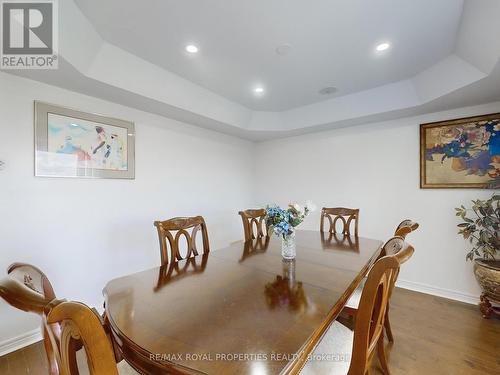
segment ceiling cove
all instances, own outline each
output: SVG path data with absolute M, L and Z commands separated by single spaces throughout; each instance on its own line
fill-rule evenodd
M 495 0 L 384 0 L 373 2 L 368 0 L 303 2 L 289 0 L 241 2 L 185 0 L 181 3 L 173 0 L 155 1 L 109 0 L 98 6 L 90 0 L 66 0 L 59 3 L 60 53 L 60 69 L 52 71 L 8 71 L 15 74 L 236 136 L 257 141 L 382 120 L 456 107 L 500 100 L 500 46 L 496 20 L 500 19 L 500 2 Z M 119 8 L 119 16 L 113 14 Z

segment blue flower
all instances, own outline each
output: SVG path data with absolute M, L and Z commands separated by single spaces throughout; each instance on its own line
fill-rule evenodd
M 284 209 L 276 205 L 268 206 L 265 207 L 266 213 L 266 223 L 269 227 L 270 231 L 274 232 L 276 235 L 284 237 L 293 233 L 295 227 L 299 225 L 309 213 L 309 211 L 306 207 L 303 211 L 297 204 L 293 205 L 289 205 L 287 209 Z

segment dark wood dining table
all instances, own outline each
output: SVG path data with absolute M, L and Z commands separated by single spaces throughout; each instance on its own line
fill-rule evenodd
M 141 373 L 148 374 L 184 373 L 191 374 L 296 374 L 330 325 L 335 320 L 350 296 L 380 253 L 382 241 L 372 239 L 301 230 L 296 233 L 297 255 L 295 261 L 284 261 L 281 255 L 281 243 L 279 239 L 266 237 L 250 242 L 237 242 L 228 247 L 195 257 L 112 280 L 104 287 L 105 305 L 105 320 L 109 328 L 117 354 L 122 357 Z

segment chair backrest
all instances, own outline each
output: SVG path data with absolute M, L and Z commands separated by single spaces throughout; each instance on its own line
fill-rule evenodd
M 199 255 L 196 243 L 197 232 L 201 230 L 203 247 L 203 253 L 209 253 L 209 245 L 208 234 L 206 224 L 202 216 L 194 217 L 178 217 L 163 221 L 155 221 L 154 224 L 157 229 L 160 243 L 161 261 L 161 265 L 180 260 L 189 258 L 193 256 Z M 179 250 L 179 239 L 184 236 L 187 243 L 187 251 L 185 256 L 182 256 Z M 191 233 L 187 231 L 192 228 Z
M 404 263 L 412 256 L 414 252 L 414 248 L 410 246 L 405 242 L 403 237 L 399 236 L 395 236 L 388 240 L 384 245 L 382 249 L 381 256 L 394 256 L 399 260 L 400 265 Z M 391 296 L 400 272 L 400 268 L 398 267 L 391 284 L 390 292 L 390 296 Z M 411 248 L 411 250 L 408 249 Z
M 413 231 L 415 231 L 419 226 L 419 224 L 409 219 L 405 219 L 398 225 L 395 231 L 395 236 L 399 236 L 403 238 L 404 239 L 407 235 Z
M 321 213 L 320 228 L 320 232 L 324 232 L 324 222 L 326 217 L 329 222 L 329 227 L 328 231 L 331 233 L 337 233 L 336 227 L 337 221 L 341 221 L 342 225 L 342 229 L 341 233 L 348 235 L 351 235 L 351 223 L 354 222 L 354 235 L 358 236 L 359 209 L 353 209 L 340 207 L 334 208 L 327 208 L 323 207 Z
M 47 307 L 44 317 L 46 324 L 59 324 L 61 328 L 60 340 L 58 342 L 54 341 L 53 346 L 57 349 L 55 353 L 56 359 L 62 375 L 79 375 L 78 367 L 75 362 L 76 354 L 76 348 L 73 343 L 77 340 L 82 342 L 87 359 L 88 369 L 91 375 L 102 375 L 100 374 L 118 375 L 117 367 L 112 345 L 104 329 L 102 321 L 99 315 L 96 311 L 81 303 L 75 302 L 61 302 L 53 306 Z
M 353 348 L 351 362 L 348 375 L 364 375 L 369 368 L 379 341 L 383 333 L 385 314 L 389 298 L 392 290 L 393 280 L 396 276 L 401 262 L 405 261 L 413 254 L 413 247 L 407 244 L 400 238 L 404 245 L 402 249 L 395 255 L 387 255 L 377 260 L 371 269 L 369 273 L 363 289 L 355 324 Z
M 0 280 L 0 296 L 7 301 L 10 305 L 23 311 L 35 313 L 42 316 L 46 306 L 57 299 L 56 298 L 53 288 L 49 280 L 43 272 L 38 268 L 32 265 L 24 263 L 15 263 L 7 268 L 8 276 Z M 58 324 L 48 326 L 42 325 L 44 344 L 51 374 L 59 374 L 60 372 L 55 357 L 53 346 L 49 337 L 49 333 L 58 339 L 60 328 Z
M 247 241 L 263 237 L 268 235 L 268 229 L 265 220 L 266 213 L 265 209 L 250 209 L 243 211 L 239 211 L 239 215 L 241 216 L 243 224 L 244 229 L 245 241 Z
M 21 263 L 15 263 L 7 268 L 8 276 L 0 281 L 0 296 L 14 307 L 24 311 L 31 312 L 41 315 L 46 305 L 56 298 L 53 288 L 45 274 L 38 268 L 29 264 Z

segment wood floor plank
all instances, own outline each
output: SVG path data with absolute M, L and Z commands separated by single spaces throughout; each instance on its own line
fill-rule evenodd
M 0 374 L 8 374 L 9 372 L 9 368 L 7 358 L 7 356 L 4 356 L 0 357 Z
M 500 375 L 500 319 L 496 318 L 488 320 L 482 318 L 476 306 L 397 288 L 392 298 L 390 314 L 395 340 L 394 345 L 386 342 L 389 365 L 392 375 Z M 0 375 L 49 374 L 43 344 L 40 342 L 0 358 Z M 372 375 L 382 375 L 378 361 L 374 359 Z M 349 324 L 349 320 L 341 323 Z
M 422 374 L 487 375 L 500 375 L 500 319 L 484 320 L 475 306 L 402 289 L 396 289 L 391 302 L 390 316 L 395 340 L 393 345 L 387 343 L 387 350 L 390 368 L 392 374 L 418 375 Z M 375 360 L 372 374 L 382 374 Z
M 28 373 L 31 374 L 43 374 L 48 372 L 48 368 L 46 366 L 42 356 L 40 348 L 43 345 L 30 345 L 24 349 L 24 356 L 26 361 Z
M 9 368 L 9 374 L 16 375 L 21 375 L 28 374 L 28 367 L 24 355 L 25 348 L 22 349 L 9 354 L 7 359 Z

